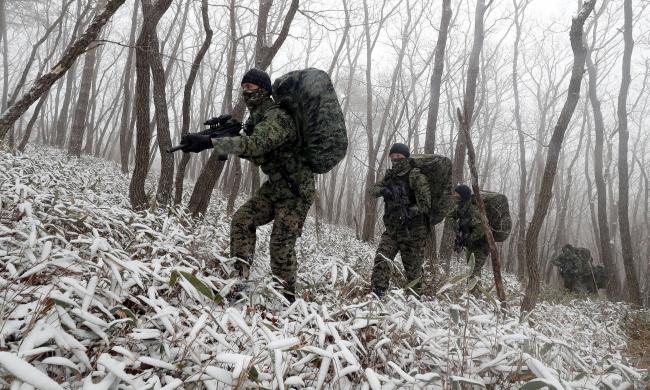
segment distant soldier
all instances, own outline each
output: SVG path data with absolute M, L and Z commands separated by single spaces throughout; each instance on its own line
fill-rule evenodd
M 418 279 L 422 276 L 425 243 L 429 230 L 427 222 L 427 217 L 431 203 L 431 196 L 427 179 L 418 169 L 413 167 L 409 158 L 410 154 L 408 146 L 400 143 L 396 143 L 390 148 L 389 155 L 392 166 L 386 173 L 383 179 L 375 184 L 370 191 L 374 197 L 383 197 L 385 208 L 383 220 L 386 229 L 381 238 L 374 262 L 371 282 L 373 291 L 379 298 L 384 295 L 390 284 L 392 262 L 399 251 L 401 256 L 407 283 L 415 282 L 411 289 L 419 293 L 420 283 Z
M 268 179 L 254 195 L 235 212 L 231 224 L 230 255 L 238 260 L 235 266 L 242 279 L 247 279 L 255 251 L 257 227 L 273 221 L 270 244 L 271 270 L 284 287 L 284 295 L 290 301 L 294 300 L 297 271 L 297 260 L 295 250 L 296 239 L 301 235 L 303 225 L 315 195 L 314 174 L 301 154 L 299 129 L 291 115 L 272 100 L 272 85 L 269 75 L 262 70 L 251 69 L 243 77 L 241 84 L 243 97 L 250 112 L 249 118 L 245 125 L 251 135 L 212 139 L 208 136 L 189 134 L 182 142 L 190 145 L 183 151 L 198 152 L 213 147 L 221 154 L 234 154 L 249 160 L 267 175 Z
M 563 280 L 564 287 L 571 292 L 584 291 L 595 293 L 597 289 L 605 287 L 605 274 L 602 266 L 593 266 L 590 251 L 585 248 L 581 248 L 566 244 L 562 249 L 560 253 L 552 259 L 552 264 L 557 267 Z
M 455 245 L 455 250 L 459 252 L 464 248 L 466 249 L 467 259 L 474 253 L 475 265 L 472 275 L 480 279 L 481 271 L 489 255 L 489 249 L 483 225 L 480 216 L 480 212 L 478 208 L 472 201 L 472 190 L 466 185 L 462 184 L 455 187 L 453 195 L 456 201 L 456 205 L 448 215 L 455 223 L 456 232 Z M 477 289 L 472 292 L 477 294 Z

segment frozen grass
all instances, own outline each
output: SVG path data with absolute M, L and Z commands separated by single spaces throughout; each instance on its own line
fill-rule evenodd
M 366 295 L 374 247 L 358 242 L 349 230 L 322 224 L 319 235 L 311 217 L 298 244 L 300 300 L 289 306 L 277 292 L 268 272 L 268 226 L 258 230 L 259 244 L 252 276 L 253 289 L 248 302 L 231 303 L 226 298 L 236 279 L 230 278 L 233 263 L 226 257 L 229 225 L 222 200 L 215 199 L 204 221 L 196 223 L 180 210 L 131 212 L 128 202 L 128 180 L 113 164 L 91 158 L 69 159 L 59 151 L 37 148 L 22 156 L 0 155 L 0 387 L 57 389 L 178 388 L 305 388 L 366 389 L 490 387 L 495 388 L 623 388 L 633 386 L 643 388 L 648 372 L 630 366 L 622 355 L 627 346 L 624 327 L 631 311 L 623 304 L 584 299 L 561 303 L 542 302 L 524 321 L 519 321 L 520 285 L 507 274 L 505 282 L 510 298 L 508 311 L 501 312 L 487 299 L 478 300 L 466 294 L 466 265 L 455 262 L 452 275 L 428 276 L 424 297 L 416 300 L 395 288 L 380 302 Z

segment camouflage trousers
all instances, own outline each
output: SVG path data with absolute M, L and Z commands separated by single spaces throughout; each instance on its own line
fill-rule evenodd
M 422 276 L 422 268 L 424 259 L 425 241 L 429 231 L 425 224 L 420 226 L 412 227 L 407 230 L 403 228 L 397 229 L 392 229 L 388 228 L 382 235 L 374 261 L 374 265 L 372 273 L 371 282 L 373 289 L 386 290 L 390 284 L 391 273 L 393 266 L 392 262 L 399 251 L 401 256 L 407 282 L 407 284 Z M 420 282 L 411 287 L 414 291 L 419 292 Z
M 247 262 L 250 268 L 255 251 L 257 227 L 273 221 L 272 231 L 270 241 L 270 258 L 272 274 L 283 283 L 285 288 L 292 290 L 294 288 L 297 274 L 297 260 L 294 247 L 297 238 L 301 235 L 304 222 L 311 205 L 313 199 L 297 198 L 279 198 L 274 195 L 278 192 L 273 188 L 279 184 L 266 181 L 258 192 L 235 212 L 231 222 L 230 251 L 231 256 Z M 247 265 L 237 262 L 235 267 L 240 270 Z
M 486 244 L 485 246 L 471 247 L 466 249 L 466 259 L 469 263 L 470 255 L 474 253 L 475 263 L 474 269 L 472 275 L 480 278 L 482 269 L 487 260 L 489 253 L 489 249 Z

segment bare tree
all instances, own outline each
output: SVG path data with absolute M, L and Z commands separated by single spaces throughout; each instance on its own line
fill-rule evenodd
M 607 189 L 605 179 L 603 158 L 604 146 L 605 128 L 600 100 L 597 94 L 597 70 L 592 60 L 592 50 L 588 48 L 586 60 L 587 68 L 589 76 L 588 81 L 588 93 L 592 108 L 594 120 L 595 139 L 594 158 L 594 169 L 597 198 L 597 216 L 598 214 L 600 256 L 605 268 L 605 272 L 607 276 L 607 289 L 610 296 L 614 296 L 619 293 L 618 274 L 613 256 L 611 243 L 610 230 L 607 213 L 608 209 L 607 204 Z M 594 37 L 596 34 L 596 25 L 593 28 Z M 591 46 L 595 46 L 595 38 Z
M 201 5 L 201 11 L 203 26 L 205 33 L 205 37 L 202 45 L 195 57 L 184 90 L 182 109 L 182 115 L 181 136 L 188 134 L 190 122 L 190 106 L 192 95 L 192 89 L 202 61 L 211 43 L 213 35 L 213 31 L 210 27 L 209 23 L 208 6 L 207 0 L 202 0 Z M 185 170 L 191 154 L 185 152 L 182 157 L 176 174 L 175 183 L 175 196 L 174 200 L 177 205 L 182 201 L 182 193 Z M 231 1 L 231 11 L 234 15 L 234 5 Z M 233 68 L 234 66 L 234 52 L 233 54 Z
M 134 51 L 132 47 L 129 47 L 123 75 L 123 101 L 119 132 L 120 154 L 120 160 L 122 172 L 127 174 L 129 163 L 129 157 L 133 135 L 133 129 L 130 125 L 131 106 L 132 107 L 131 101 L 133 93 L 131 85 L 131 81 L 133 74 L 133 63 Z M 134 4 L 131 20 L 131 27 L 129 35 L 129 46 L 133 46 L 135 43 L 135 35 L 137 27 L 138 6 Z
M 132 207 L 137 210 L 147 208 L 148 201 L 145 191 L 145 180 L 148 170 L 150 153 L 149 149 L 151 137 L 150 130 L 150 72 L 152 52 L 151 43 L 158 24 L 163 15 L 171 4 L 171 0 L 158 0 L 154 7 L 151 0 L 141 0 L 143 22 L 140 34 L 136 43 L 136 82 L 134 106 L 136 115 L 137 137 L 135 156 L 135 165 L 129 189 L 129 195 Z
M 65 73 L 72 65 L 78 56 L 84 53 L 89 44 L 96 39 L 104 25 L 109 21 L 111 17 L 124 2 L 126 0 L 109 0 L 106 7 L 103 12 L 95 16 L 89 27 L 86 30 L 74 43 L 67 48 L 60 59 L 51 70 L 37 79 L 28 92 L 24 94 L 21 98 L 7 109 L 0 118 L 0 139 L 4 138 L 15 122 L 42 94 L 49 90 L 54 83 L 65 74 Z
M 522 314 L 531 311 L 535 307 L 540 287 L 537 245 L 539 234 L 546 216 L 552 195 L 552 190 L 556 172 L 558 160 L 565 133 L 579 99 L 580 87 L 582 80 L 587 52 L 583 44 L 583 27 L 586 19 L 593 10 L 596 0 L 589 0 L 584 2 L 577 16 L 573 18 L 570 33 L 570 40 L 574 57 L 570 81 L 566 100 L 559 117 L 550 141 L 542 182 L 535 206 L 533 216 L 526 235 L 526 254 L 528 277 L 526 292 L 521 306 Z
M 91 86 L 97 76 L 97 72 L 95 72 L 95 68 L 97 57 L 97 45 L 89 47 L 84 58 L 84 63 L 81 78 L 80 88 L 74 114 L 68 145 L 68 154 L 79 157 L 81 154 L 83 141 L 87 123 L 88 107 L 90 99 Z M 104 5 L 102 0 L 97 4 L 96 13 L 100 11 Z
M 637 305 L 641 305 L 641 293 L 635 270 L 634 257 L 634 252 L 630 230 L 629 211 L 629 177 L 627 155 L 628 157 L 628 145 L 629 133 L 627 119 L 627 97 L 631 80 L 631 58 L 633 49 L 632 0 L 624 0 L 624 50 L 622 62 L 622 78 L 618 100 L 618 132 L 619 136 L 618 155 L 618 176 L 619 185 L 618 208 L 620 224 L 619 224 L 624 265 L 630 302 Z

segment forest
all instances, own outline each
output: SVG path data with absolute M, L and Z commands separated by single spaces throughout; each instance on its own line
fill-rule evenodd
M 218 153 L 166 153 L 185 135 L 204 130 L 204 120 L 227 113 L 242 121 L 248 117 L 239 82 L 249 68 L 265 70 L 273 80 L 293 70 L 313 67 L 325 71 L 334 84 L 347 126 L 348 146 L 345 158 L 328 173 L 316 176 L 316 197 L 309 214 L 315 238 L 343 234 L 350 248 L 373 247 L 383 229 L 381 202 L 368 193 L 390 167 L 389 149 L 396 141 L 408 145 L 412 154 L 439 154 L 452 160 L 452 182 L 507 195 L 513 227 L 507 241 L 490 243 L 491 263 L 483 271 L 504 311 L 510 295 L 520 296 L 514 305 L 523 317 L 533 310 L 547 310 L 543 290 L 563 283 L 552 260 L 566 244 L 589 249 L 595 265 L 603 266 L 606 282 L 599 294 L 606 301 L 637 310 L 650 305 L 650 134 L 643 130 L 650 111 L 650 16 L 646 0 L 364 0 L 357 2 L 345 0 L 0 0 L 0 50 L 2 59 L 0 137 L 6 173 L 0 187 L 15 184 L 16 194 L 30 193 L 16 183 L 32 173 L 8 174 L 24 155 L 50 160 L 41 162 L 56 172 L 54 161 L 78 167 L 64 172 L 84 171 L 90 157 L 116 164 L 128 186 L 115 184 L 137 218 L 159 218 L 177 214 L 181 225 L 220 226 L 266 179 L 259 167 L 241 158 L 220 159 Z M 448 219 L 433 229 L 427 243 L 425 270 L 445 276 L 458 271 L 452 222 Z M 10 195 L 0 203 L 1 238 L 18 224 L 3 213 L 13 204 Z M 365 370 L 369 386 L 375 389 L 373 376 Z M 26 213 L 15 199 L 16 214 Z M 322 271 L 335 282 L 338 275 Z M 121 183 L 110 174 L 110 183 Z

